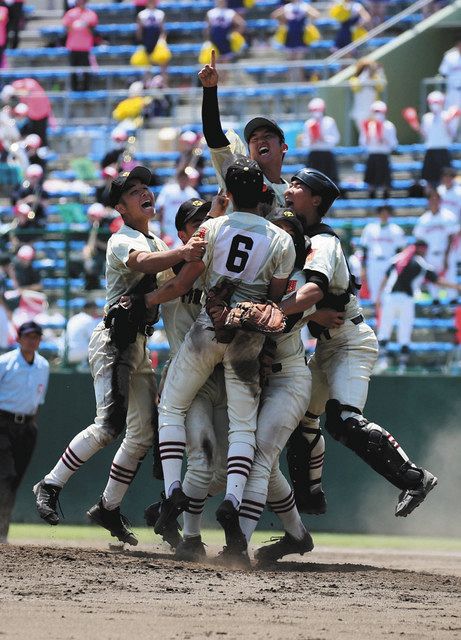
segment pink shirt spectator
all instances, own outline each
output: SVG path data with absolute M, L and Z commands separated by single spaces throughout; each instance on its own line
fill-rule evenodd
M 68 32 L 66 43 L 66 48 L 70 51 L 90 51 L 94 44 L 94 38 L 92 29 L 96 27 L 98 23 L 98 18 L 96 13 L 90 9 L 78 7 L 74 7 L 65 13 L 62 21 Z
M 8 15 L 8 11 L 7 7 L 0 6 L 0 47 L 5 47 L 7 40 L 7 33 Z
M 24 78 L 19 80 L 14 81 L 12 85 L 20 98 L 21 102 L 27 105 L 28 109 L 28 118 L 31 120 L 39 120 L 51 116 L 52 112 L 51 105 L 46 93 L 40 84 L 35 80 L 31 78 Z

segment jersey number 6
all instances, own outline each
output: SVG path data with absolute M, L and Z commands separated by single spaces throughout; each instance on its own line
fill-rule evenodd
M 249 258 L 249 251 L 253 248 L 254 242 L 252 238 L 238 234 L 233 237 L 226 263 L 226 267 L 229 272 L 240 273 L 244 270 Z

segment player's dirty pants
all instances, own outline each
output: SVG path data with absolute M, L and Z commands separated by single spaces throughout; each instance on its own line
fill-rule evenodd
M 306 366 L 304 356 L 283 365 L 281 371 L 270 375 L 268 383 L 262 390 L 256 435 L 256 450 L 252 468 L 246 486 L 240 512 L 240 517 L 258 520 L 264 508 L 267 497 L 269 484 L 273 468 L 278 466 L 278 459 L 288 439 L 306 412 L 310 398 L 311 376 L 309 368 Z
M 216 365 L 222 362 L 224 367 L 225 385 L 227 394 L 229 425 L 228 487 L 234 479 L 238 486 L 235 491 L 241 492 L 248 475 L 254 453 L 256 424 L 260 392 L 259 383 L 259 363 L 258 359 L 265 337 L 261 334 L 238 331 L 230 344 L 216 343 L 214 331 L 210 330 L 208 317 L 202 313 L 192 327 L 169 368 L 159 407 L 159 443 L 167 493 L 170 486 L 181 479 L 181 465 L 185 444 L 185 422 L 186 414 L 198 392 L 212 373 Z

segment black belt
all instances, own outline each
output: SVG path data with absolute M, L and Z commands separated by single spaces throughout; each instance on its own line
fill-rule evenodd
M 283 367 L 282 363 L 273 363 L 271 367 L 272 372 L 275 373 L 282 371 Z M 304 360 L 306 367 L 308 364 L 308 360 L 306 356 L 304 356 Z
M 3 417 L 13 421 L 14 423 L 19 424 L 24 424 L 34 419 L 34 415 L 29 415 L 21 413 L 14 413 L 0 409 L 0 418 Z
M 350 321 L 355 325 L 357 325 L 363 322 L 364 318 L 362 314 L 359 315 L 353 318 L 347 319 Z M 328 340 L 332 339 L 328 329 L 325 329 L 320 335 L 320 337 L 323 336 Z
M 146 325 L 142 325 L 137 328 L 137 332 L 148 337 L 152 336 L 154 332 L 154 327 L 150 324 L 144 324 Z M 102 319 L 106 329 L 111 329 L 109 328 L 111 327 L 106 325 L 106 320 L 107 316 L 104 316 Z

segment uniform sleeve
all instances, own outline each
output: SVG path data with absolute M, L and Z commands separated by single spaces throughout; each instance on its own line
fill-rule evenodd
M 164 271 L 162 271 L 156 274 L 156 278 L 158 286 L 162 285 L 174 277 L 175 275 L 172 269 L 169 268 Z M 155 237 L 155 242 L 158 251 L 169 251 L 169 248 L 164 241 L 159 238 Z
M 126 266 L 129 256 L 132 251 L 137 250 L 131 244 L 128 240 L 120 237 L 118 239 L 115 234 L 111 239 L 109 247 L 110 253 L 121 263 Z
M 227 162 L 230 162 L 235 154 L 247 155 L 247 150 L 243 142 L 233 130 L 230 130 L 225 134 L 230 143 L 229 145 L 220 148 L 210 149 L 210 154 L 212 165 L 215 170 L 218 182 L 220 188 L 224 189 L 225 187 L 223 167 Z
M 204 256 L 202 258 L 203 263 L 208 266 L 213 256 L 214 239 L 215 239 L 217 231 L 217 226 L 219 226 L 223 218 L 221 216 L 220 218 L 212 219 L 205 221 L 196 231 L 194 235 L 201 237 L 208 242 L 207 244 Z
M 338 259 L 338 250 L 341 254 L 341 248 L 339 239 L 333 236 L 320 234 L 311 239 L 312 244 L 311 249 L 306 258 L 304 269 L 310 271 L 314 271 L 323 274 L 330 283 L 334 274 Z
M 439 73 L 444 76 L 445 76 L 449 75 L 451 68 L 450 70 L 449 55 L 445 54 L 439 67 Z
M 274 278 L 284 279 L 289 277 L 293 270 L 296 257 L 296 253 L 294 245 L 290 236 L 287 238 L 282 238 L 282 247 L 281 258 L 273 274 Z

